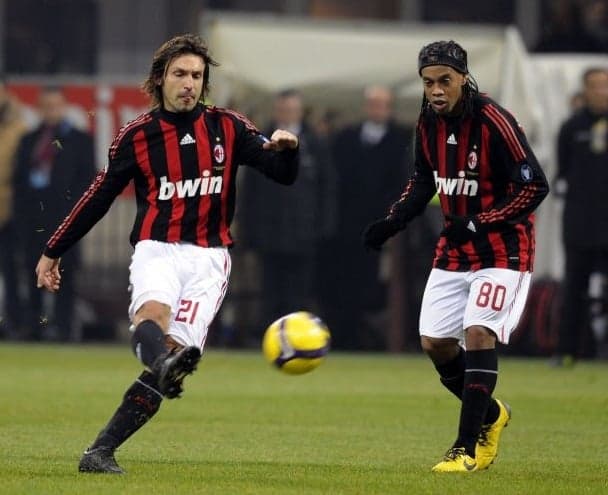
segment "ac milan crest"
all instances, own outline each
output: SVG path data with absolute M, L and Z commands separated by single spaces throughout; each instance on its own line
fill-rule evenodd
M 478 157 L 476 152 L 475 151 L 471 151 L 468 156 L 467 161 L 468 167 L 472 170 L 476 168 L 478 161 Z
M 217 143 L 214 147 L 213 152 L 214 158 L 217 163 L 221 163 L 224 161 L 225 155 L 224 149 L 222 145 Z

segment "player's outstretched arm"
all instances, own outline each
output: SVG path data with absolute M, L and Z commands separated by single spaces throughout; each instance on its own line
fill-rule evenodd
M 36 267 L 37 283 L 37 288 L 44 288 L 51 292 L 57 292 L 60 286 L 61 276 L 59 269 L 60 262 L 60 258 L 52 258 L 42 255 Z
M 263 148 L 267 150 L 280 151 L 288 149 L 296 149 L 298 146 L 298 137 L 290 132 L 283 130 L 279 129 L 274 131 L 270 138 L 270 141 L 268 141 L 263 144 Z

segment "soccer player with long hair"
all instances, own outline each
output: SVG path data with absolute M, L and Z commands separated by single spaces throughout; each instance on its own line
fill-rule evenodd
M 129 182 L 134 181 L 137 212 L 130 238 L 134 251 L 130 267 L 131 300 L 129 314 L 134 330 L 132 337 L 133 351 L 146 368 L 126 392 L 116 412 L 81 458 L 79 470 L 83 472 L 122 473 L 114 457 L 114 450 L 154 416 L 164 398 L 171 399 L 181 396 L 183 379 L 197 368 L 209 329 L 226 293 L 231 264 L 228 248 L 233 244 L 230 226 L 234 212 L 237 170 L 240 164 L 247 164 L 279 183 L 292 184 L 298 173 L 298 139 L 294 134 L 278 129 L 267 139 L 248 119 L 233 111 L 206 105 L 203 100 L 209 88 L 210 67 L 216 65 L 201 37 L 187 34 L 172 38 L 161 46 L 154 55 L 149 75 L 143 86 L 152 101 L 152 109 L 126 125 L 119 131 L 110 148 L 108 163 L 48 241 L 37 267 L 37 285 L 53 292 L 60 289 L 60 257 L 99 221 Z

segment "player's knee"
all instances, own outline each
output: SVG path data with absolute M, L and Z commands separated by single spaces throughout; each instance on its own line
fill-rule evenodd
M 425 336 L 421 336 L 421 346 L 424 352 L 435 362 L 445 362 L 457 355 L 460 350 L 457 339 L 452 339 L 436 338 Z
M 486 349 L 494 347 L 496 342 L 496 334 L 491 330 L 483 326 L 475 325 L 465 328 L 465 338 L 466 348 L 469 350 Z
M 168 331 L 171 313 L 171 309 L 168 305 L 155 301 L 147 301 L 135 312 L 134 323 L 136 326 L 143 321 L 150 320 L 154 322 L 165 332 Z

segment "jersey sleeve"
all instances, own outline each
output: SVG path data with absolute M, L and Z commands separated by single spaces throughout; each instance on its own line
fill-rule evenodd
M 393 219 L 403 228 L 411 220 L 422 213 L 431 199 L 436 194 L 436 188 L 431 167 L 424 153 L 423 148 L 419 123 L 416 133 L 415 140 L 414 171 L 408 180 L 402 193 L 399 199 L 391 205 L 387 218 Z
M 289 149 L 278 152 L 263 149 L 263 144 L 269 141 L 249 120 L 239 114 L 235 114 L 234 118 L 236 134 L 236 145 L 235 154 L 237 163 L 247 165 L 256 169 L 267 177 L 281 184 L 289 185 L 294 183 L 298 174 L 299 160 L 299 149 Z
M 505 222 L 516 223 L 522 220 L 533 212 L 549 192 L 549 188 L 546 177 L 531 148 L 521 127 L 510 113 L 493 105 L 488 105 L 483 110 L 492 134 L 490 156 L 491 162 L 496 165 L 494 170 L 503 176 L 506 182 L 506 193 L 488 209 L 477 215 L 479 222 L 488 227 Z
M 97 173 L 96 177 L 48 241 L 44 253 L 47 257 L 58 258 L 86 234 L 105 214 L 109 209 L 114 200 L 125 188 L 133 176 L 136 167 L 131 144 L 124 136 L 120 143 L 113 145 L 110 149 L 108 164 L 106 168 Z

